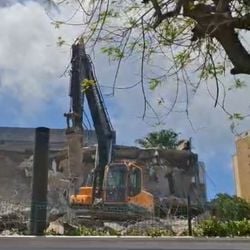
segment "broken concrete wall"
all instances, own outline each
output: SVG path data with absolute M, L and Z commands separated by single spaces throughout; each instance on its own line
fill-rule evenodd
M 197 155 L 187 151 L 170 150 L 140 149 L 136 147 L 115 146 L 114 151 L 114 161 L 125 160 L 133 160 L 143 169 L 144 181 L 144 186 L 145 190 L 160 198 L 173 196 L 185 199 L 188 191 L 191 186 L 191 182 L 195 175 L 195 166 L 197 162 Z M 85 181 L 89 173 L 94 166 L 95 156 L 95 147 L 83 148 L 83 157 L 82 170 L 83 176 L 82 180 Z M 67 151 L 58 154 L 55 158 L 61 169 L 67 169 Z M 172 176 L 172 182 L 170 182 L 169 176 Z
M 135 161 L 143 168 L 144 182 L 144 188 L 156 196 L 162 198 L 172 196 L 185 199 L 188 189 L 195 174 L 195 170 L 194 166 L 197 161 L 197 155 L 186 151 L 169 150 L 141 149 L 134 147 L 116 146 L 114 152 L 114 160 L 126 159 Z M 0 195 L 1 199 L 6 200 L 13 199 L 19 201 L 30 203 L 31 193 L 31 179 L 33 163 L 33 157 L 27 153 L 3 152 L 0 155 L 2 158 L 0 172 L 0 178 L 1 184 Z M 48 202 L 51 207 L 62 208 L 66 207 L 67 190 L 71 189 L 69 179 L 68 153 L 66 149 L 60 152 L 50 154 L 50 163 L 48 190 Z M 81 183 L 84 183 L 89 173 L 94 166 L 95 156 L 95 147 L 83 148 L 81 169 L 82 175 Z M 172 174 L 173 184 L 170 183 L 169 175 Z
M 29 155 L 31 154 L 9 151 L 0 151 L 0 157 L 1 161 L 0 166 L 0 181 L 1 185 L 0 194 L 0 200 L 3 201 L 10 202 L 10 204 L 16 203 L 20 203 L 25 206 L 29 206 L 31 201 L 31 185 L 32 177 L 33 159 L 33 155 Z M 68 169 L 68 160 L 66 150 L 64 155 L 62 159 L 55 157 L 51 153 L 50 160 L 50 165 L 48 181 L 48 203 L 49 207 L 53 207 L 63 211 L 67 205 L 68 190 L 71 189 L 70 182 L 70 177 Z M 87 175 L 93 167 L 92 163 L 81 164 L 83 176 Z M 85 178 L 81 179 L 81 183 L 85 182 Z
M 30 178 L 27 178 L 24 171 L 19 166 L 25 158 L 30 156 L 24 153 L 0 151 L 0 181 L 1 185 L 0 192 L 0 200 L 5 201 L 14 200 L 17 202 L 23 202 L 30 199 L 31 195 L 31 191 Z
M 33 163 L 33 156 L 35 128 L 29 128 L 5 127 L 0 127 L 0 181 L 1 185 L 0 194 L 0 199 L 6 201 L 12 200 L 16 202 L 30 203 L 31 195 L 31 179 Z M 62 200 L 58 192 L 61 192 L 68 184 L 68 180 L 69 174 L 65 174 L 67 169 L 63 164 L 57 164 L 60 160 L 54 158 L 54 155 L 57 154 L 67 146 L 67 138 L 65 133 L 65 129 L 50 129 L 50 166 L 51 168 L 49 172 L 49 202 L 52 203 L 57 204 L 58 200 Z M 84 145 L 94 145 L 96 141 L 95 131 L 91 130 L 84 130 Z

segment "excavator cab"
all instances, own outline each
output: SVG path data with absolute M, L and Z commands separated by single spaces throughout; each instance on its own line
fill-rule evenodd
M 135 196 L 141 193 L 142 187 L 142 175 L 141 170 L 139 167 L 124 163 L 113 163 L 106 167 L 104 181 L 104 203 L 121 202 L 129 202 L 130 198 Z
M 119 162 L 114 162 L 109 164 L 105 169 L 103 184 L 103 201 L 99 211 L 95 210 L 96 213 L 102 218 L 112 218 L 121 219 L 121 220 L 130 218 L 137 219 L 140 217 L 151 217 L 154 213 L 154 199 L 153 195 L 143 190 L 143 180 L 142 169 L 138 165 L 133 162 L 129 161 L 123 161 Z
M 143 190 L 143 180 L 142 169 L 138 165 L 133 162 L 128 161 L 128 162 L 125 161 L 120 163 L 112 163 L 106 167 L 105 171 L 104 184 L 104 194 L 103 201 L 104 207 L 111 207 L 115 206 L 116 210 L 120 208 L 124 215 L 129 214 L 138 216 L 139 215 L 149 215 L 154 213 L 154 200 L 153 195 Z
M 119 162 L 117 163 L 112 163 L 106 166 L 104 175 L 102 196 L 101 201 L 97 205 L 93 205 L 93 172 L 90 173 L 85 186 L 81 187 L 79 193 L 71 196 L 71 205 L 75 206 L 76 205 L 83 208 L 88 208 L 92 207 L 92 211 L 94 211 L 95 216 L 105 218 L 113 218 L 117 215 L 121 220 L 123 215 L 127 218 L 132 216 L 136 217 L 143 214 L 143 216 L 149 215 L 153 215 L 154 211 L 154 200 L 153 195 L 143 190 L 142 173 L 142 169 L 134 163 L 130 162 Z

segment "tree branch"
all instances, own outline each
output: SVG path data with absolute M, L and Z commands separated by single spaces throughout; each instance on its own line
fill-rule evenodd
M 185 1 L 186 0 L 178 0 L 174 9 L 174 10 L 163 13 L 162 14 L 161 9 L 157 2 L 157 0 L 151 0 L 151 1 L 156 12 L 155 11 L 156 20 L 153 26 L 154 29 L 158 27 L 162 22 L 162 21 L 167 19 L 173 17 L 177 16 L 180 12 L 183 5 Z
M 250 32 L 250 13 L 249 13 L 245 15 L 240 18 L 233 18 L 232 23 L 232 24 L 235 28 L 249 30 Z
M 192 9 L 188 8 L 184 8 L 184 14 L 189 17 L 193 19 L 197 22 L 196 28 L 199 32 L 201 36 L 206 34 L 211 37 L 215 37 L 220 44 L 221 44 L 232 63 L 235 67 L 231 70 L 231 74 L 250 74 L 250 55 L 246 49 L 242 44 L 234 28 L 240 28 L 249 29 L 250 18 L 250 14 L 245 15 L 241 18 L 232 18 L 230 13 L 226 15 L 222 13 L 214 13 L 209 10 L 209 6 L 201 4 L 198 5 L 195 5 Z M 223 6 L 218 10 L 223 10 L 227 7 Z M 222 0 L 224 1 L 229 2 L 229 0 Z
M 232 17 L 229 4 L 233 0 L 213 0 L 214 4 L 205 4 L 201 3 L 195 4 L 193 0 L 178 0 L 173 11 L 162 13 L 161 8 L 156 0 L 151 0 L 152 3 L 155 10 L 155 14 L 157 18 L 153 26 L 154 29 L 158 27 L 162 22 L 162 21 L 180 14 L 182 7 L 183 9 L 183 16 L 191 18 L 197 22 L 196 26 L 193 30 L 194 34 L 192 40 L 192 42 L 206 35 L 210 36 L 211 38 L 215 37 L 225 50 L 234 67 L 231 71 L 232 74 L 240 74 L 238 73 L 250 74 L 250 55 L 239 39 L 235 29 L 241 29 L 250 30 L 250 15 L 249 13 L 239 18 L 237 17 Z
M 161 8 L 159 5 L 158 1 L 156 0 L 151 0 L 153 7 L 154 7 L 156 16 L 160 16 L 159 17 L 162 15 Z
M 234 66 L 235 67 L 231 70 L 231 74 L 250 74 L 250 56 L 246 49 L 243 46 L 239 39 L 238 35 L 234 30 L 234 29 L 230 27 L 228 28 L 224 28 L 222 33 L 222 31 L 220 31 L 216 32 L 215 37 L 220 43 L 224 49 L 228 56 Z

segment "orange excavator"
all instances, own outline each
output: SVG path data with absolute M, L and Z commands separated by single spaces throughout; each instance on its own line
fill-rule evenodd
M 134 162 L 125 160 L 119 161 L 114 160 L 113 153 L 116 141 L 116 137 L 107 111 L 101 91 L 95 76 L 90 58 L 86 53 L 83 40 L 79 39 L 76 43 L 72 45 L 72 61 L 70 95 L 73 115 L 68 114 L 66 117 L 72 119 L 72 126 L 76 126 L 78 130 L 83 130 L 82 121 L 83 123 L 83 99 L 86 98 L 95 130 L 98 145 L 96 150 L 95 165 L 94 169 L 89 174 L 85 185 L 81 186 L 78 192 L 70 196 L 69 202 L 71 207 L 79 211 L 79 215 L 83 211 L 99 218 L 107 218 L 128 219 L 128 217 L 147 217 L 153 215 L 154 211 L 154 196 L 143 189 L 143 181 L 142 168 Z

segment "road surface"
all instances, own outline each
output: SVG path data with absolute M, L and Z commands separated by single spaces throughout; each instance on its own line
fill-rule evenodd
M 51 237 L 47 238 L 43 237 L 32 237 L 28 238 L 16 237 L 0 237 L 0 250 L 65 250 L 71 250 L 69 249 L 78 250 L 111 250 L 115 249 L 120 250 L 164 250 L 162 249 L 171 250 L 250 250 L 250 240 L 237 240 L 227 239 L 223 240 L 189 239 L 156 239 L 123 239 L 85 238 L 77 238 Z

